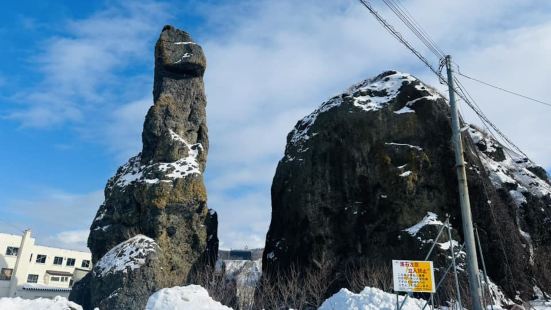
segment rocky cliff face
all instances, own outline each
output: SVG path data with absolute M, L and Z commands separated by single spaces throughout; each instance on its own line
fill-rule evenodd
M 206 102 L 202 77 L 206 66 L 206 60 L 201 47 L 185 32 L 166 25 L 155 47 L 154 105 L 147 112 L 142 135 L 143 147 L 142 152 L 120 167 L 105 187 L 105 201 L 100 207 L 92 224 L 88 244 L 92 254 L 94 269 L 88 276 L 76 284 L 71 294 L 72 299 L 88 308 L 99 307 L 103 309 L 140 309 L 144 307 L 150 294 L 161 288 L 185 284 L 189 271 L 204 264 L 213 264 L 216 258 L 218 246 L 216 212 L 207 208 L 207 198 L 202 174 L 205 168 L 208 149 L 208 142 L 205 110 Z
M 329 269 L 336 281 L 334 288 L 347 286 L 344 276 L 347 266 L 367 264 L 388 265 L 392 259 L 423 259 L 448 213 L 452 224 L 454 244 L 462 244 L 461 220 L 453 153 L 450 141 L 451 126 L 449 106 L 440 94 L 411 75 L 390 71 L 360 83 L 323 103 L 318 109 L 298 122 L 288 136 L 284 159 L 279 162 L 272 186 L 272 217 L 263 258 L 263 270 L 269 274 L 284 272 L 294 263 L 302 270 Z M 481 242 L 490 278 L 502 288 L 508 297 L 530 299 L 536 286 L 551 292 L 550 273 L 545 266 L 550 266 L 551 228 L 551 187 L 545 171 L 504 147 L 475 126 L 466 126 L 463 131 L 473 217 L 480 231 Z M 444 236 L 431 259 L 441 266 L 450 262 L 446 251 L 450 244 Z

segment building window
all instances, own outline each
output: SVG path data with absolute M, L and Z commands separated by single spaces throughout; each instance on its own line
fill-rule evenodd
M 53 264 L 56 265 L 62 265 L 63 259 L 63 257 L 56 257 L 58 256 L 54 257 L 54 261 Z
M 11 280 L 12 275 L 13 271 L 13 269 L 6 268 L 2 268 L 0 271 L 0 280 Z
M 39 263 L 44 264 L 46 261 L 47 256 L 46 255 L 38 254 L 36 259 L 36 263 Z
M 67 266 L 74 266 L 75 264 L 75 259 L 73 258 L 67 258 L 66 265 Z
M 8 246 L 6 251 L 6 255 L 9 256 L 17 256 L 18 254 L 18 252 L 19 248 L 17 247 Z
M 37 283 L 38 281 L 38 275 L 34 274 L 29 274 L 27 279 L 27 283 Z
M 90 264 L 90 260 L 83 260 L 81 266 L 83 268 L 89 268 Z
M 52 276 L 51 278 L 50 276 L 50 281 L 54 282 L 58 282 L 60 281 L 60 277 L 56 276 Z

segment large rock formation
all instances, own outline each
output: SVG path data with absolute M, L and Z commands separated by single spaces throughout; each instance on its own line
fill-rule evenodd
M 147 112 L 142 136 L 143 146 L 142 152 L 120 167 L 107 184 L 105 191 L 105 201 L 100 207 L 92 224 L 88 242 L 94 265 L 93 271 L 75 286 L 70 297 L 87 308 L 99 307 L 103 309 L 143 309 L 150 294 L 161 288 L 184 284 L 190 271 L 204 264 L 212 264 L 216 258 L 218 246 L 216 212 L 207 208 L 207 198 L 202 174 L 205 168 L 208 148 L 208 142 L 205 110 L 206 102 L 202 77 L 206 66 L 206 60 L 201 47 L 185 32 L 166 25 L 155 47 L 154 105 Z
M 391 259 L 423 259 L 447 213 L 454 228 L 453 239 L 462 244 L 461 218 L 451 138 L 450 109 L 444 97 L 411 75 L 390 71 L 360 83 L 323 103 L 318 109 L 298 122 L 288 136 L 284 159 L 279 162 L 272 186 L 272 217 L 263 258 L 263 270 L 268 274 L 284 272 L 296 263 L 301 270 L 328 269 L 336 281 L 333 290 L 347 285 L 344 276 L 347 266 L 370 263 L 381 266 L 390 264 Z M 551 274 L 547 266 L 551 266 L 551 186 L 544 170 L 506 148 L 474 126 L 464 126 L 463 135 L 473 217 L 480 231 L 481 242 L 490 278 L 501 287 L 508 297 L 532 298 L 535 286 L 551 293 Z M 441 267 L 449 261 L 445 250 L 450 246 L 443 237 L 437 253 L 431 258 Z M 463 288 L 467 288 L 462 276 Z

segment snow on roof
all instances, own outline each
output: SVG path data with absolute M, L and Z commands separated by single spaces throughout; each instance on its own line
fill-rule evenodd
M 108 183 L 123 188 L 134 182 L 139 182 L 151 184 L 155 184 L 161 182 L 168 182 L 194 174 L 201 174 L 201 172 L 198 160 L 199 153 L 203 148 L 200 143 L 190 144 L 170 128 L 168 133 L 171 139 L 186 146 L 188 150 L 188 155 L 174 162 L 162 163 L 155 163 L 147 165 L 142 165 L 140 154 L 129 159 L 127 163 L 120 167 L 116 175 Z
M 19 310 L 37 309 L 38 310 L 42 309 L 55 310 L 82 310 L 81 306 L 64 298 L 64 297 L 57 296 L 52 299 L 43 298 L 31 299 L 23 299 L 19 297 L 11 298 L 0 298 L 0 309 Z
M 232 308 L 225 306 L 218 302 L 213 300 L 209 295 L 206 289 L 198 285 L 187 285 L 189 286 L 166 288 L 159 290 L 149 297 L 145 310 L 177 310 L 182 309 L 205 310 L 232 310 Z
M 403 230 L 407 232 L 414 237 L 419 231 L 421 229 L 427 225 L 444 225 L 441 221 L 437 220 L 438 216 L 435 213 L 431 212 L 427 212 L 427 215 L 418 223 L 406 229 Z
M 410 74 L 393 71 L 394 72 L 386 75 L 380 75 L 374 78 L 365 80 L 353 86 L 340 95 L 332 98 L 325 102 L 317 109 L 310 114 L 299 121 L 291 133 L 290 143 L 295 144 L 301 141 L 306 141 L 316 133 L 309 134 L 309 130 L 316 120 L 318 115 L 342 104 L 345 97 L 349 97 L 353 98 L 353 105 L 363 111 L 376 111 L 388 106 L 389 103 L 396 98 L 399 93 L 402 86 L 416 81 L 420 83 L 414 87 L 418 90 L 428 92 L 428 95 L 411 100 L 402 108 L 394 112 L 398 114 L 415 112 L 410 108 L 413 103 L 422 99 L 435 100 L 439 98 L 443 98 L 436 90 L 426 85 Z M 305 152 L 299 145 L 299 152 Z
M 359 309 L 366 310 L 370 310 L 395 309 L 396 305 L 396 294 L 388 293 L 377 288 L 365 287 L 360 293 L 356 294 L 344 288 L 323 302 L 323 303 L 317 310 L 332 310 L 336 309 L 343 310 L 355 310 Z M 426 300 L 409 297 L 403 305 L 402 309 L 407 310 L 417 310 L 422 308 Z M 401 304 L 405 296 L 403 295 L 399 297 L 399 303 Z
M 96 264 L 93 270 L 94 275 L 97 275 L 103 277 L 109 274 L 120 272 L 126 273 L 128 269 L 133 270 L 141 267 L 145 262 L 148 255 L 157 250 L 158 246 L 154 240 L 144 235 L 137 235 L 115 246 L 102 257 Z

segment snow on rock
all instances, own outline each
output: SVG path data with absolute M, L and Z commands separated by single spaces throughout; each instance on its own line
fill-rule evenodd
M 374 78 L 365 80 L 353 86 L 341 94 L 328 100 L 310 114 L 299 121 L 291 133 L 290 142 L 295 145 L 302 141 L 306 141 L 316 134 L 308 132 L 320 114 L 340 105 L 348 99 L 352 99 L 353 106 L 365 112 L 376 111 L 387 107 L 398 95 L 402 86 L 415 82 L 420 83 L 414 87 L 420 91 L 426 91 L 428 95 L 414 99 L 393 113 L 399 114 L 416 112 L 410 108 L 416 102 L 422 99 L 433 100 L 443 98 L 437 91 L 426 85 L 410 74 L 393 71 L 393 73 L 389 74 L 380 75 Z M 299 147 L 299 152 L 306 151 Z
M 494 305 L 494 307 L 500 307 L 495 309 L 500 309 L 501 307 L 505 307 L 515 304 L 508 298 L 507 298 L 500 288 L 493 282 L 488 277 L 488 287 L 491 295 L 491 299 Z M 483 284 L 486 285 L 485 281 L 486 280 L 482 279 Z
M 401 147 L 406 147 L 414 149 L 418 151 L 422 151 L 423 149 L 421 147 L 413 145 L 401 143 L 390 142 L 386 142 L 385 145 L 389 145 Z
M 129 269 L 132 270 L 139 268 L 144 264 L 146 259 L 149 254 L 157 250 L 158 246 L 153 239 L 143 235 L 137 235 L 115 246 L 109 251 L 98 261 L 94 267 L 93 272 L 95 276 L 103 277 L 112 273 L 122 272 L 126 273 Z
M 527 203 L 527 197 L 531 195 L 538 198 L 547 197 L 551 198 L 551 183 L 535 173 L 538 167 L 527 158 L 518 154 L 504 146 L 474 125 L 469 125 L 466 129 L 473 141 L 477 146 L 480 151 L 479 156 L 481 161 L 489 175 L 490 180 L 495 187 L 499 189 L 506 189 L 517 208 L 523 208 Z M 516 219 L 519 228 L 519 232 L 528 244 L 530 254 L 529 263 L 533 264 L 533 255 L 534 251 L 532 239 L 529 233 L 522 229 L 520 223 L 520 212 L 517 212 Z
M 333 310 L 337 309 L 342 310 L 396 310 L 396 295 L 394 294 L 385 292 L 377 288 L 365 287 L 360 293 L 356 294 L 344 288 L 323 302 L 323 303 L 317 310 Z M 402 308 L 403 310 L 417 310 L 422 308 L 425 303 L 425 300 L 408 297 Z M 402 303 L 404 297 L 403 295 L 399 297 L 399 302 Z
M 406 229 L 403 230 L 407 232 L 414 237 L 421 229 L 427 225 L 444 225 L 441 221 L 437 220 L 438 216 L 435 213 L 431 212 L 427 212 L 427 215 L 418 223 Z
M 221 271 L 224 270 L 227 279 L 235 281 L 239 287 L 255 287 L 260 278 L 262 274 L 262 259 L 252 261 L 250 260 L 217 260 L 216 267 L 217 271 Z
M 81 306 L 61 296 L 57 296 L 52 299 L 41 298 L 33 299 L 23 299 L 19 297 L 11 298 L 0 298 L 0 309 L 13 310 L 26 310 L 30 309 L 39 310 L 82 310 Z
M 526 158 L 505 147 L 491 137 L 474 126 L 470 124 L 468 131 L 473 141 L 481 150 L 479 153 L 481 161 L 490 174 L 490 178 L 493 184 L 498 188 L 506 188 L 515 187 L 515 189 L 509 191 L 514 201 L 519 207 L 526 202 L 525 194 L 531 194 L 536 197 L 551 196 L 551 185 L 547 182 L 536 175 L 532 170 L 537 166 Z M 497 153 L 500 148 L 504 152 Z
M 406 171 L 400 174 L 399 176 L 402 177 L 406 177 L 410 175 L 411 175 L 412 172 L 408 170 L 409 171 Z
M 534 310 L 547 310 L 551 309 L 551 301 L 541 300 L 535 300 L 530 302 L 529 301 L 530 307 L 529 309 Z
M 189 286 L 179 287 L 165 288 L 158 291 L 149 297 L 145 310 L 227 310 L 232 310 L 232 308 L 225 306 L 218 302 L 213 300 L 209 295 L 206 289 L 198 285 L 187 285 Z
M 396 72 L 395 74 L 389 75 L 381 79 L 366 80 L 354 86 L 347 91 L 351 94 L 356 93 L 360 96 L 354 96 L 354 106 L 358 107 L 365 111 L 375 111 L 381 109 L 392 100 L 395 99 L 404 82 L 410 83 L 416 80 L 412 75 Z
M 185 177 L 194 174 L 201 174 L 198 159 L 199 153 L 203 148 L 200 143 L 194 144 L 190 144 L 184 139 L 173 131 L 169 129 L 169 134 L 171 139 L 186 146 L 188 150 L 188 155 L 174 162 L 164 163 L 154 163 L 142 166 L 140 154 L 129 159 L 127 163 L 120 167 L 116 174 L 109 182 L 112 186 L 116 186 L 123 188 L 134 182 L 139 182 L 153 184 L 161 182 L 170 182 L 176 179 Z

